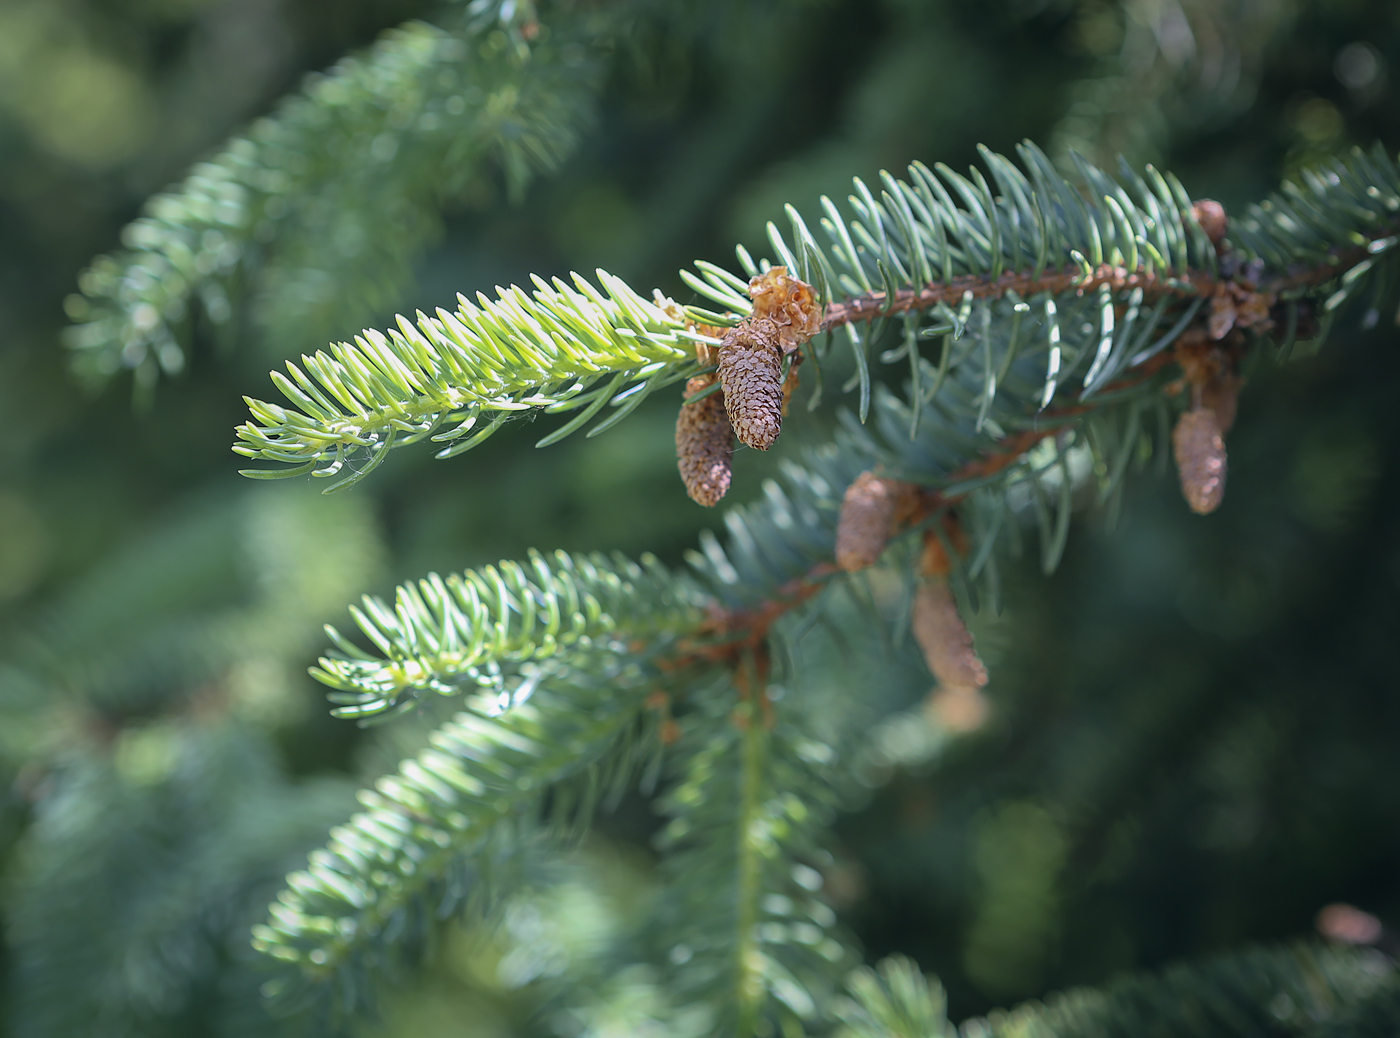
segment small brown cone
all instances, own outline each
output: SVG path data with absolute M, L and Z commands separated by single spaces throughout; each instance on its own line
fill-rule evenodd
M 722 499 L 730 486 L 732 474 L 733 431 L 726 413 L 722 391 L 717 391 L 698 401 L 682 404 L 676 424 L 676 442 L 679 472 L 690 497 L 703 506 L 712 507 Z M 713 384 L 714 376 L 706 375 L 690 379 L 686 386 L 686 397 L 692 396 Z
M 1224 208 L 1219 202 L 1209 199 L 1200 199 L 1193 203 L 1192 211 L 1197 221 L 1213 244 L 1218 246 L 1228 232 L 1228 217 Z
M 727 332 L 719 350 L 718 372 L 723 389 L 725 407 L 734 432 L 743 443 L 756 449 L 767 450 L 775 443 L 781 431 L 783 394 L 781 368 L 783 353 L 776 330 L 770 321 L 756 321 L 734 327 Z
M 911 484 L 880 477 L 867 470 L 849 485 L 844 495 L 836 537 L 836 562 L 846 571 L 853 572 L 872 566 L 877 562 L 903 513 L 908 513 L 918 494 Z
M 973 639 L 958 611 L 953 593 L 946 580 L 935 578 L 920 582 L 914 601 L 911 622 L 912 632 L 924 655 L 927 665 L 943 689 L 972 690 L 984 686 L 988 679 L 986 669 L 973 647 Z
M 1218 508 L 1223 498 L 1226 474 L 1226 453 L 1218 417 L 1215 411 L 1204 406 L 1181 414 L 1173 433 L 1173 446 L 1184 496 L 1191 509 L 1198 514 L 1207 514 Z

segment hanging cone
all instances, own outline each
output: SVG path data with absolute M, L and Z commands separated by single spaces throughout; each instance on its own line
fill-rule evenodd
M 765 451 L 777 440 L 789 397 L 796 385 L 796 356 L 787 376 L 790 384 L 782 378 L 782 361 L 821 329 L 822 313 L 811 286 L 789 275 L 785 267 L 778 266 L 752 278 L 748 289 L 754 305 L 750 317 L 726 332 L 719 348 L 718 369 L 730 422 L 741 443 Z
M 675 432 L 679 472 L 690 497 L 703 506 L 712 507 L 723 498 L 731 483 L 731 459 L 733 447 L 733 431 L 726 413 L 722 391 L 717 391 L 698 401 L 681 404 Z M 686 384 L 686 397 L 692 396 L 714 384 L 714 375 L 691 378 Z
M 781 431 L 782 413 L 781 363 L 783 355 L 776 330 L 768 321 L 737 325 L 726 334 L 719 350 L 718 373 L 723 386 L 724 402 L 733 430 L 741 442 L 756 449 L 767 450 L 775 443 Z
M 943 689 L 974 690 L 984 686 L 988 679 L 986 668 L 976 653 L 971 635 L 958 611 L 954 596 L 946 580 L 935 578 L 921 581 L 914 600 L 911 625 L 914 638 L 922 650 L 927 664 Z
M 917 502 L 917 489 L 910 484 L 881 477 L 867 471 L 858 476 L 846 490 L 841 509 L 836 538 L 836 561 L 845 571 L 854 572 L 875 564 L 883 552 L 899 520 L 905 516 Z
M 1173 432 L 1173 445 L 1183 493 L 1190 508 L 1198 514 L 1207 514 L 1217 509 L 1223 500 L 1227 461 L 1219 417 L 1211 408 L 1202 406 L 1181 414 Z

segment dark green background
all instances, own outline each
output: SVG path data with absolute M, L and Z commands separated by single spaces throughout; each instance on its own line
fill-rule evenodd
M 1031 558 L 1010 567 L 1006 614 L 974 621 L 992 673 L 993 720 L 930 767 L 900 769 L 840 825 L 835 897 L 871 957 L 904 950 L 948 984 L 955 1019 L 1013 1000 L 1204 952 L 1308 934 L 1320 906 L 1344 899 L 1391 919 L 1400 911 L 1400 704 L 1396 701 L 1400 568 L 1400 370 L 1392 302 L 1369 331 L 1352 314 L 1316 358 L 1252 369 L 1230 445 L 1230 490 L 1218 515 L 1191 516 L 1168 469 L 1139 476 L 1115 530 L 1090 511 L 1077 523 L 1059 572 L 1044 579 Z M 1186 4 L 1194 25 L 1215 24 L 1197 61 L 1170 75 L 1123 51 L 1126 26 L 1154 5 L 1081 1 L 966 3 L 822 2 L 770 19 L 739 5 L 640 29 L 618 49 L 596 123 L 558 176 L 538 181 L 515 206 L 488 182 L 450 216 L 444 238 L 423 260 L 413 306 L 447 304 L 455 293 L 596 266 L 689 300 L 674 270 L 697 257 L 726 261 L 736 240 L 762 252 L 763 224 L 791 200 L 810 215 L 818 195 L 917 159 L 966 167 L 980 142 L 1005 153 L 1026 136 L 1059 153 L 1072 144 L 1173 169 L 1193 192 L 1236 208 L 1270 190 L 1284 174 L 1355 143 L 1400 146 L 1400 8 L 1380 2 Z M 102 665 L 102 652 L 53 632 L 77 596 L 136 632 L 162 630 L 186 610 L 232 608 L 253 592 L 214 557 L 236 540 L 237 500 L 283 490 L 240 480 L 227 444 L 285 347 L 251 338 L 226 356 L 196 341 L 190 368 L 138 414 L 123 383 L 86 397 L 65 374 L 63 301 L 92 255 L 111 250 L 144 199 L 314 70 L 430 5 L 382 0 L 2 0 L 0 18 L 0 627 L 7 657 L 30 659 L 37 643 Z M 670 438 L 675 400 L 663 399 L 605 435 L 534 452 L 540 429 L 522 426 L 451 462 L 408 448 L 357 489 L 382 540 L 381 562 L 362 564 L 370 592 L 422 573 L 523 555 L 527 548 L 652 550 L 672 563 L 717 516 L 688 502 L 675 475 Z M 317 625 L 344 617 L 340 601 L 300 617 L 309 640 L 277 659 L 284 703 L 250 721 L 240 706 L 189 706 L 221 673 L 167 672 L 155 656 L 136 662 L 119 696 L 40 686 L 2 701 L 13 737 L 0 748 L 0 874 L 23 875 L 26 834 L 74 763 L 120 753 L 124 737 L 174 717 L 185 740 L 229 725 L 248 726 L 293 776 L 364 775 L 392 764 L 394 741 L 326 718 L 319 688 L 299 675 L 314 656 Z M 387 1022 L 385 1033 L 495 1033 L 528 1010 L 529 994 L 482 994 L 471 970 L 449 955 Z M 22 1006 L 23 937 L 11 928 L 0 959 L 1 1013 L 17 1034 L 48 1034 Z M 645 876 L 651 818 L 640 800 L 603 825 L 609 854 Z M 750 499 L 777 458 L 739 455 L 733 498 Z M 1380 61 L 1371 82 L 1347 87 L 1344 49 L 1364 41 Z M 795 421 L 776 455 L 824 434 L 831 408 Z M 199 508 L 234 514 L 227 531 L 180 537 Z M 91 576 L 135 546 L 144 552 L 119 580 Z M 197 999 L 163 1034 L 202 1033 Z M 36 888 L 12 881 L 8 913 Z

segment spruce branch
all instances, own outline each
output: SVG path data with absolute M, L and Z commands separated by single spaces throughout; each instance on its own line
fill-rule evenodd
M 308 868 L 289 877 L 265 924 L 254 929 L 254 947 L 286 967 L 265 989 L 287 1006 L 330 1001 L 346 1012 L 372 1003 L 373 985 L 386 970 L 420 952 L 434 921 L 469 904 L 487 905 L 518 880 L 520 861 L 533 842 L 548 795 L 561 822 L 570 828 L 586 818 L 601 797 L 614 794 L 634 771 L 647 765 L 658 748 L 655 711 L 646 708 L 656 676 L 622 655 L 558 672 L 524 703 L 492 719 L 463 712 L 433 733 L 430 747 L 361 794 L 364 811 L 333 831 L 327 848 L 313 853 Z
M 370 655 L 328 625 L 327 632 L 339 651 L 320 660 L 310 674 L 330 687 L 335 716 L 358 719 L 410 709 L 428 692 L 450 697 L 475 688 L 492 701 L 521 702 L 563 662 L 574 666 L 580 658 L 643 658 L 663 652 L 666 644 L 700 627 L 705 600 L 691 582 L 666 570 L 654 557 L 644 556 L 640 565 L 620 556 L 572 556 L 556 550 L 551 561 L 534 551 L 525 565 L 511 561 L 443 578 L 436 574 L 398 588 L 392 604 L 368 595 L 351 612 L 356 624 L 382 655 Z
M 154 199 L 122 235 L 124 250 L 95 260 L 80 279 L 81 293 L 70 297 L 66 308 L 77 323 L 67 336 L 75 369 L 87 380 L 103 382 L 123 368 L 135 370 L 139 389 L 152 387 L 161 370 L 172 375 L 185 365 L 191 315 L 197 310 L 229 336 L 236 308 L 246 297 L 257 301 L 256 323 L 280 343 L 323 341 L 340 327 L 396 305 L 422 245 L 438 233 L 440 209 L 493 167 L 502 169 L 512 194 L 518 194 L 534 173 L 554 168 L 572 148 L 600 76 L 593 36 L 600 30 L 586 18 L 560 18 L 542 33 L 533 4 L 493 1 L 447 13 L 446 29 L 414 21 L 388 33 L 366 54 L 345 59 L 327 73 L 308 77 L 302 91 L 192 171 L 179 187 Z M 395 232 L 386 238 L 379 225 L 392 218 Z
M 409 706 L 424 691 L 452 692 L 476 684 L 510 696 L 454 723 L 514 738 L 540 711 L 560 710 L 560 734 L 571 754 L 542 751 L 556 743 L 541 736 L 523 760 L 480 735 L 450 763 L 471 773 L 478 764 L 511 785 L 492 786 L 483 774 L 453 806 L 470 824 L 431 823 L 412 891 L 455 869 L 472 869 L 503 816 L 538 810 L 533 793 L 606 757 L 635 728 L 648 696 L 669 685 L 682 703 L 676 786 L 666 795 L 671 946 L 679 990 L 721 1007 L 716 1027 L 753 1033 L 770 1022 L 821 1018 L 832 966 L 844 957 L 795 873 L 783 869 L 816 849 L 819 829 L 835 809 L 842 775 L 833 741 L 815 740 L 793 698 L 776 704 L 765 667 L 785 616 L 818 598 L 846 571 L 836 563 L 842 502 L 863 472 L 888 483 L 894 504 L 876 518 L 883 541 L 921 532 L 943 559 L 940 609 L 977 606 L 978 586 L 996 595 L 996 550 L 1017 522 L 1008 513 L 1034 515 L 1041 532 L 1042 564 L 1053 570 L 1067 539 L 1077 482 L 1086 456 L 1098 460 L 1103 499 L 1113 498 L 1143 448 L 1163 450 L 1173 409 L 1173 365 L 1224 427 L 1251 334 L 1284 327 L 1284 344 L 1309 332 L 1309 308 L 1335 309 L 1395 239 L 1385 236 L 1398 182 L 1392 165 L 1386 187 L 1355 191 L 1340 171 L 1320 183 L 1334 207 L 1276 207 L 1236 221 L 1228 236 L 1165 177 L 1138 200 L 1085 167 L 1084 180 L 1105 190 L 1097 210 L 1059 180 L 1058 194 L 1038 182 L 1023 199 L 1016 179 L 1001 169 L 1001 197 L 944 175 L 968 206 L 931 209 L 929 240 L 910 222 L 899 250 L 900 197 L 910 206 L 919 188 L 854 202 L 864 223 L 829 223 L 840 273 L 805 243 L 801 259 L 774 237 L 778 257 L 795 267 L 746 267 L 749 281 L 707 264 L 690 280 L 726 308 L 723 313 L 652 302 L 600 274 L 607 295 L 576 277 L 573 286 L 536 280 L 532 295 L 513 290 L 307 360 L 320 389 L 300 369 L 285 383 L 327 421 L 259 405 L 282 425 L 244 426 L 244 452 L 323 466 L 328 475 L 345 464 L 347 445 L 369 450 L 372 464 L 400 432 L 430 436 L 451 417 L 452 454 L 479 442 L 504 416 L 526 410 L 582 410 L 552 440 L 586 423 L 611 401 L 613 421 L 659 384 L 704 372 L 737 339 L 720 327 L 753 328 L 760 319 L 742 294 L 795 268 L 828 307 L 919 291 L 934 258 L 949 277 L 978 277 L 992 287 L 1036 249 L 1039 278 L 1054 248 L 1069 248 L 1079 273 L 1062 285 L 986 291 L 962 285 L 955 307 L 946 298 L 897 318 L 900 344 L 883 356 L 910 365 L 902 395 L 870 382 L 865 340 L 847 324 L 874 421 L 849 420 L 833 442 L 809 452 L 754 503 L 729 511 L 724 543 L 710 534 L 689 558 L 701 587 L 660 571 L 602 593 L 562 560 L 402 589 L 395 607 L 373 602 L 361 615 L 379 659 L 344 644 L 317 675 L 345 692 L 346 715 Z M 379 944 L 329 949 L 313 932 L 337 933 L 335 919 L 388 889 L 391 915 L 401 910 L 397 883 L 373 878 L 323 911 L 328 922 L 305 923 L 297 907 L 284 930 L 259 931 L 268 951 L 308 964 L 312 981 L 339 975 L 338 963 L 377 961 Z M 596 704 L 597 690 L 620 686 L 632 712 L 605 731 L 575 738 L 568 711 Z M 371 808 L 432 820 L 449 808 L 430 804 L 438 785 Z M 1292 262 L 1269 266 L 1279 221 L 1304 220 Z M 436 385 L 434 372 L 491 372 L 492 380 Z M 363 877 L 372 866 L 346 857 L 333 873 Z M 334 874 L 298 882 L 331 898 Z M 596 625 L 580 604 L 591 593 L 600 603 Z M 253 447 L 256 436 L 302 452 Z M 390 915 L 371 915 L 369 929 L 387 925 Z
M 579 413 L 540 443 L 554 442 L 593 419 L 605 405 L 614 404 L 614 412 L 594 425 L 594 433 L 615 424 L 655 389 L 698 372 L 693 343 L 718 341 L 689 330 L 687 322 L 637 295 L 617 279 L 598 270 L 602 292 L 576 274 L 572 286 L 557 278 L 551 285 L 536 277 L 533 294 L 516 287 L 499 290 L 496 301 L 479 294 L 477 306 L 461 297 L 456 313 L 419 314 L 416 326 L 402 318 L 388 336 L 369 330 L 352 346 L 345 343 L 287 366 L 292 379 L 273 373 L 274 382 L 301 411 L 248 399 L 254 420 L 239 427 L 236 453 L 293 464 L 296 468 L 244 472 L 264 478 L 298 475 L 336 476 L 350 463 L 352 470 L 329 489 L 352 485 L 379 464 L 395 443 L 411 443 L 428 437 L 447 444 L 436 456 L 451 457 L 483 442 L 510 414 L 538 409 Z M 366 457 L 362 468 L 353 468 L 356 454 Z
M 675 749 L 677 782 L 661 800 L 670 819 L 660 838 L 667 884 L 657 928 L 673 966 L 674 986 L 681 998 L 709 1003 L 713 1013 L 709 1034 L 754 1036 L 776 1023 L 820 1020 L 849 954 L 834 935 L 835 913 L 817 897 L 822 877 L 809 863 L 821 861 L 821 833 L 839 801 L 837 748 L 813 733 L 811 711 L 791 702 L 773 703 L 764 654 L 747 652 L 731 676 L 733 696 L 706 695 L 682 722 L 683 736 Z
M 987 1032 L 994 1038 L 1032 1033 L 1062 1038 L 1096 1035 L 1129 1036 L 1150 1032 L 1168 1037 L 1244 1038 L 1268 1032 L 1303 1035 L 1378 1033 L 1355 1029 L 1375 1005 L 1394 1007 L 1400 986 L 1394 966 L 1373 953 L 1302 946 L 1289 948 L 1261 948 L 1172 967 L 1159 974 L 1129 977 L 1099 989 L 1074 989 L 1040 1003 L 1031 1003 L 987 1018 Z
M 937 981 L 923 976 L 915 963 L 899 957 L 883 960 L 875 970 L 864 966 L 852 972 L 846 984 L 851 996 L 838 1002 L 839 1038 L 938 1038 L 962 1032 L 1001 1038 L 1029 1035 L 1057 1038 L 1153 1034 L 1169 1038 L 1248 1038 L 1264 1033 L 1309 1036 L 1384 1033 L 1386 1012 L 1393 1012 L 1400 990 L 1394 966 L 1372 953 L 1303 946 L 1256 948 L 1116 981 L 1100 989 L 1077 989 L 967 1022 L 959 1030 L 947 1020 L 945 999 Z
M 846 985 L 851 996 L 837 1001 L 836 1011 L 843 1025 L 838 1038 L 943 1038 L 956 1032 L 946 1017 L 946 1000 L 938 981 L 924 976 L 915 962 L 902 956 L 892 956 L 880 961 L 875 968 L 863 966 L 852 971 Z
M 943 167 L 910 166 L 910 183 L 884 175 L 881 202 L 858 180 L 851 221 L 824 198 L 829 251 L 820 249 L 797 210 L 790 208 L 793 245 L 770 223 L 770 240 L 782 267 L 738 253 L 746 278 L 703 261 L 682 279 L 722 311 L 678 307 L 657 293 L 652 303 L 600 270 L 601 291 L 576 274 L 572 284 L 535 277 L 533 293 L 515 287 L 428 317 L 321 351 L 273 380 L 296 408 L 249 400 L 253 420 L 238 429 L 238 454 L 293 466 L 246 473 L 266 477 L 306 473 L 342 477 L 331 489 L 352 483 L 382 461 L 389 446 L 433 437 L 445 458 L 476 446 L 513 414 L 576 411 L 575 417 L 540 441 L 554 443 L 610 408 L 593 432 L 612 426 L 658 387 L 699 374 L 717 355 L 722 379 L 740 355 L 723 342 L 749 343 L 746 355 L 762 356 L 763 416 L 775 410 L 776 360 L 794 347 L 754 337 L 766 314 L 746 296 L 782 270 L 812 288 L 824 329 L 845 328 L 856 361 L 862 421 L 871 403 L 868 344 L 855 325 L 904 314 L 923 316 L 905 326 L 905 344 L 883 358 L 908 362 L 919 394 L 934 397 L 974 346 L 1009 336 L 1002 367 L 1009 368 L 1033 325 L 1049 333 L 1037 348 L 1048 359 L 1040 410 L 1083 362 L 1079 391 L 1087 396 L 1177 341 L 1208 301 L 1216 340 L 1235 329 L 1297 328 L 1304 297 L 1319 295 L 1324 313 L 1340 307 L 1397 239 L 1400 171 L 1384 152 L 1356 153 L 1286 188 L 1233 222 L 1227 249 L 1211 238 L 1180 182 L 1149 167 L 1145 178 L 1125 168 L 1117 180 L 1081 161 L 1084 194 L 1073 188 L 1032 144 L 1019 148 L 1024 172 L 1006 158 L 983 150 L 996 190 L 977 169 L 971 181 Z M 921 340 L 949 336 L 938 366 L 924 382 Z M 744 437 L 765 448 L 775 436 L 777 418 L 763 417 Z M 731 422 L 752 424 L 741 397 L 726 389 Z M 983 379 L 983 420 L 999 386 Z M 1088 322 L 1063 319 L 1097 305 Z M 814 340 L 805 349 L 815 357 L 831 347 Z

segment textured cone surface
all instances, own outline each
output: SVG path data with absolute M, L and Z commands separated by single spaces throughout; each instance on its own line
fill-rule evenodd
M 723 389 L 725 407 L 734 432 L 743 443 L 756 449 L 767 450 L 777 439 L 781 430 L 782 412 L 781 364 L 783 355 L 776 332 L 769 321 L 761 321 L 735 327 L 728 332 L 720 349 L 718 369 Z
M 836 538 L 836 561 L 843 569 L 852 572 L 875 565 L 893 532 L 901 511 L 906 510 L 913 489 L 907 484 L 883 478 L 867 471 L 861 474 L 846 490 L 841 509 Z
M 750 280 L 749 293 L 753 301 L 751 320 L 755 322 L 770 321 L 784 351 L 790 352 L 813 337 L 820 329 L 823 315 L 810 285 L 789 275 L 786 267 L 776 266 Z
M 701 505 L 712 507 L 725 495 L 732 481 L 731 458 L 733 446 L 733 431 L 725 410 L 722 392 L 715 392 L 701 400 L 681 405 L 676 424 L 676 442 L 679 472 L 690 497 Z M 713 384 L 713 376 L 701 376 L 689 380 L 686 386 L 686 396 L 692 396 Z
M 1206 514 L 1216 510 L 1223 499 L 1226 473 L 1226 454 L 1218 418 L 1213 410 L 1202 407 L 1182 414 L 1173 432 L 1173 447 L 1184 496 L 1191 509 L 1198 514 Z
M 924 655 L 927 665 L 944 689 L 977 689 L 986 684 L 988 679 L 985 667 L 974 649 L 972 637 L 960 615 L 951 589 L 944 580 L 921 581 L 914 601 L 911 622 L 912 632 Z

